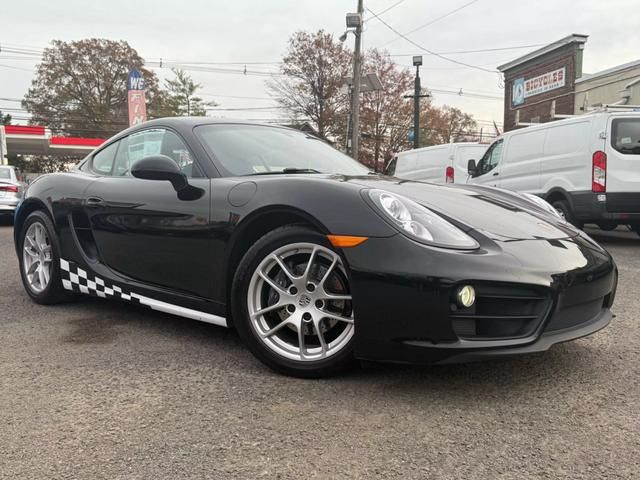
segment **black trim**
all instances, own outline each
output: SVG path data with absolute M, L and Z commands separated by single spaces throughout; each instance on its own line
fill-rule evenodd
M 567 192 L 567 197 L 570 201 L 575 218 L 584 223 L 592 222 L 597 223 L 603 221 L 616 221 L 621 224 L 640 220 L 640 193 L 630 192 L 600 193 L 596 193 L 589 191 L 579 191 L 577 192 Z M 603 202 L 598 200 L 599 195 L 606 195 L 606 201 Z
M 577 328 L 574 327 L 545 333 L 534 343 L 526 346 L 511 348 L 480 350 L 460 353 L 460 354 L 448 357 L 438 362 L 438 364 L 446 364 L 502 358 L 515 355 L 546 351 L 555 344 L 566 342 L 590 335 L 606 327 L 614 316 L 609 309 L 601 309 L 597 316 L 586 322 Z

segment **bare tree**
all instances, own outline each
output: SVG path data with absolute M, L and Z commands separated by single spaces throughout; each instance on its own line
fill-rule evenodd
M 336 41 L 332 35 L 322 30 L 315 33 L 297 32 L 289 39 L 288 50 L 282 60 L 281 75 L 270 81 L 268 85 L 271 94 L 291 118 L 306 118 L 311 122 L 321 138 L 330 139 L 343 135 L 346 125 L 346 116 L 349 108 L 347 96 L 344 91 L 345 80 L 350 75 L 351 55 L 340 42 Z
M 381 171 L 384 165 L 384 160 L 389 158 L 391 154 L 406 144 L 411 123 L 411 112 L 407 109 L 408 102 L 403 96 L 410 88 L 413 80 L 411 74 L 405 69 L 401 69 L 386 53 L 373 48 L 365 54 L 364 72 L 369 73 L 376 73 L 381 82 L 384 89 L 377 91 L 370 91 L 362 94 L 361 104 L 361 121 L 363 137 L 360 150 L 360 161 L 368 165 L 376 171 Z

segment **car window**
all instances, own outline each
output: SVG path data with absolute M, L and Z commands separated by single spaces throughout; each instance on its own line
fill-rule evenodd
M 500 160 L 502 154 L 503 144 L 503 140 L 499 140 L 490 147 L 480 161 L 477 166 L 475 176 L 480 176 L 485 174 L 489 172 L 495 168 L 498 164 Z
M 96 153 L 93 157 L 91 163 L 91 169 L 95 174 L 107 176 L 111 174 L 115 157 L 119 142 L 115 142 Z
M 385 173 L 386 175 L 393 176 L 395 173 L 396 167 L 397 157 L 393 157 L 388 164 L 386 168 Z
M 625 154 L 640 155 L 640 119 L 636 118 L 632 119 L 614 119 L 612 123 L 612 136 L 611 140 L 613 148 L 619 152 Z
M 1 168 L 0 166 L 0 179 L 4 179 L 9 180 L 11 179 L 11 172 L 9 168 Z
M 157 128 L 137 132 L 123 139 L 115 161 L 114 176 L 130 176 L 131 166 L 137 161 L 145 157 L 153 155 L 164 155 L 170 157 L 180 168 L 185 175 L 192 178 L 202 177 L 201 171 L 195 163 L 192 155 L 180 137 L 174 132 L 170 130 Z

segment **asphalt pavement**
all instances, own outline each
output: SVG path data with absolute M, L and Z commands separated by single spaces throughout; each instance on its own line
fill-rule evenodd
M 311 381 L 289 378 L 271 372 L 252 357 L 232 331 L 127 305 L 85 298 L 67 305 L 45 307 L 34 304 L 22 289 L 12 238 L 12 226 L 0 225 L 0 478 L 33 479 L 73 478 L 84 479 L 370 478 L 507 479 L 569 478 L 573 479 L 640 478 L 640 237 L 627 231 L 589 232 L 613 254 L 621 272 L 612 325 L 591 337 L 553 347 L 549 352 L 486 363 L 429 367 L 378 365 L 356 368 L 337 378 Z

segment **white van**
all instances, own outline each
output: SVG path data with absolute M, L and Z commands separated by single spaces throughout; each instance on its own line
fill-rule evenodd
M 488 148 L 488 144 L 465 142 L 438 145 L 400 152 L 390 162 L 384 172 L 388 175 L 394 175 L 400 178 L 427 181 L 435 183 L 465 183 L 468 176 L 468 159 L 479 160 Z
M 532 126 L 508 132 L 494 141 L 477 164 L 469 162 L 469 183 L 484 184 L 521 192 L 536 194 L 549 202 L 570 222 L 580 227 L 586 223 L 595 223 L 607 231 L 621 224 L 629 225 L 640 234 L 640 112 L 605 111 Z

